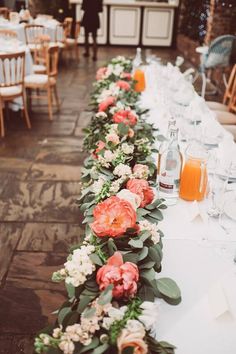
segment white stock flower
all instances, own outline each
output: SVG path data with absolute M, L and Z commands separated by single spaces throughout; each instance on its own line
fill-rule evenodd
M 95 247 L 91 245 L 86 246 L 85 244 L 78 249 L 74 250 L 68 261 L 64 264 L 67 276 L 65 280 L 67 284 L 71 284 L 75 287 L 77 287 L 85 282 L 87 278 L 87 276 L 92 274 L 95 269 L 95 266 L 90 259 L 89 255 L 95 250 Z
M 104 154 L 104 158 L 106 161 L 107 162 L 112 162 L 113 158 L 114 160 L 114 155 L 110 150 L 106 150 Z
M 59 338 L 61 336 L 62 332 L 62 326 L 59 327 L 54 329 L 53 332 L 52 336 L 55 338 Z
M 126 329 L 128 329 L 131 333 L 136 332 L 140 333 L 140 334 L 143 338 L 145 335 L 145 329 L 143 325 L 140 321 L 136 320 L 130 320 L 132 319 L 128 320 L 126 325 Z
M 80 336 L 82 335 L 82 331 L 81 326 L 80 324 L 73 324 L 75 325 L 67 326 L 66 328 L 66 332 L 71 340 L 74 342 L 79 342 L 80 340 Z
M 96 113 L 95 117 L 98 118 L 107 118 L 107 114 L 104 112 L 99 112 L 97 113 Z
M 93 183 L 91 187 L 93 192 L 97 195 L 98 194 L 100 193 L 102 189 L 104 184 L 107 181 L 104 178 L 100 177 L 99 178 L 99 179 Z
M 119 191 L 120 187 L 123 182 L 123 179 L 122 181 L 119 179 L 113 182 L 112 183 L 110 187 L 110 192 L 113 193 L 117 193 Z
M 120 163 L 122 164 L 117 165 L 114 170 L 113 173 L 118 176 L 120 177 L 127 176 L 127 177 L 131 175 L 132 173 L 132 172 L 131 168 L 127 165 Z
M 126 154 L 128 155 L 133 153 L 134 149 L 134 146 L 126 143 L 123 143 L 121 146 L 122 151 Z
M 139 317 L 139 319 L 144 325 L 146 329 L 146 330 L 150 331 L 149 330 L 156 336 L 156 332 L 158 327 L 159 314 L 160 302 L 156 300 L 155 302 L 144 301 L 140 306 L 141 310 L 142 308 L 142 313 Z
M 74 352 L 75 346 L 74 344 L 67 335 L 64 334 L 62 337 L 62 341 L 59 344 L 59 348 L 62 350 L 63 354 L 73 354 Z
M 130 191 L 126 189 L 122 189 L 118 194 L 117 192 L 117 197 L 118 197 L 127 201 L 130 202 L 130 203 L 134 209 L 135 210 L 139 207 L 141 203 L 141 199 L 137 194 L 133 193 Z
M 140 230 L 141 231 L 150 231 L 151 235 L 151 238 L 154 244 L 155 244 L 159 243 L 160 239 L 159 228 L 158 229 L 158 224 L 154 223 L 150 223 L 149 221 L 145 220 L 139 222 Z

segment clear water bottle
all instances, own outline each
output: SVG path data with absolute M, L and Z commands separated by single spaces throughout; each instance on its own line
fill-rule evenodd
M 168 121 L 168 127 L 166 139 L 162 141 L 159 147 L 158 157 L 157 166 L 157 174 L 159 174 L 160 168 L 160 160 L 163 153 L 168 147 L 170 142 L 171 136 L 170 138 L 171 131 L 171 127 L 176 125 L 176 119 L 172 116 L 171 116 Z
M 172 205 L 176 204 L 179 197 L 180 175 L 181 177 L 182 165 L 183 159 L 180 150 L 178 142 L 178 130 L 175 126 L 171 125 L 170 130 L 170 139 L 169 143 L 167 147 L 163 152 L 160 157 L 160 162 L 157 185 L 158 185 L 159 197 L 166 200 L 167 205 Z
M 136 55 L 134 59 L 133 60 L 133 71 L 135 70 L 142 65 L 142 56 L 141 49 L 139 46 L 136 50 Z

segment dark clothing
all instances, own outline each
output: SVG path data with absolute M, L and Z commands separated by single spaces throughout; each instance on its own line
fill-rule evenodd
M 95 34 L 96 32 L 100 27 L 99 12 L 102 12 L 102 0 L 83 0 L 82 5 L 82 10 L 84 10 L 84 14 L 81 22 L 81 26 L 84 27 L 86 32 L 89 33 L 91 32 Z

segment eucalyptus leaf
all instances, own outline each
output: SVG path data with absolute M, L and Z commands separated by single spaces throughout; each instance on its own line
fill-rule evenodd
M 113 285 L 110 284 L 100 295 L 98 300 L 98 304 L 102 306 L 103 306 L 111 302 L 112 299 L 112 295 Z
M 68 295 L 69 298 L 73 298 L 75 295 L 75 287 L 71 284 L 65 283 L 66 288 Z
M 96 348 L 92 351 L 91 350 L 91 354 L 102 354 L 108 349 L 110 345 L 107 343 L 105 343 L 100 346 Z
M 175 281 L 169 278 L 160 278 L 156 281 L 157 285 L 158 291 L 163 295 L 168 298 L 176 300 L 180 298 L 181 298 L 181 293 L 179 288 Z
M 145 248 L 144 246 L 142 250 L 139 254 L 139 256 L 138 260 L 141 261 L 147 257 L 148 253 L 148 249 L 145 245 Z
M 132 247 L 135 248 L 141 248 L 143 247 L 143 243 L 142 240 L 133 238 L 133 239 L 130 240 L 128 244 Z
M 72 312 L 71 309 L 71 307 L 65 307 L 61 309 L 58 314 L 58 321 L 61 326 L 63 323 L 63 321 L 68 314 Z
M 79 352 L 81 354 L 86 352 L 97 347 L 99 344 L 99 339 L 96 337 L 95 336 L 92 340 L 92 342 L 88 345 L 83 347 Z
M 103 263 L 99 256 L 95 253 L 91 253 L 93 254 L 90 254 L 89 258 L 90 258 L 92 262 L 96 265 L 103 266 Z

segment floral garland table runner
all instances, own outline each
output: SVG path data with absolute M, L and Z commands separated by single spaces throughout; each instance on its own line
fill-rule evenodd
M 91 103 L 94 113 L 91 124 L 85 129 L 84 147 L 92 154 L 85 160 L 82 178 L 82 193 L 78 202 L 85 217 L 85 236 L 80 245 L 73 247 L 64 268 L 53 274 L 53 281 L 64 281 L 68 292 L 68 299 L 57 312 L 57 319 L 54 326 L 41 333 L 35 340 L 36 353 L 62 353 L 66 354 L 81 353 L 100 354 L 104 353 L 165 354 L 173 354 L 175 349 L 174 345 L 159 340 L 158 331 L 159 322 L 158 317 L 159 302 L 163 300 L 170 304 L 175 305 L 181 301 L 180 291 L 176 283 L 168 277 L 162 277 L 162 234 L 158 224 L 163 218 L 162 210 L 166 209 L 164 200 L 155 198 L 156 164 L 151 155 L 156 152 L 154 145 L 155 139 L 153 126 L 145 121 L 146 110 L 141 110 L 139 102 L 140 95 L 134 89 L 135 83 L 131 77 L 132 62 L 124 57 L 116 57 L 107 66 L 98 70 Z

